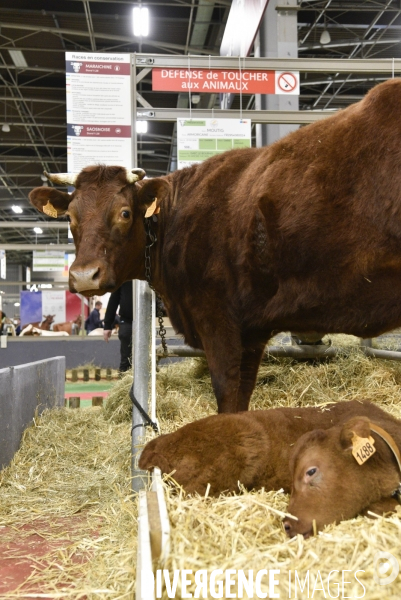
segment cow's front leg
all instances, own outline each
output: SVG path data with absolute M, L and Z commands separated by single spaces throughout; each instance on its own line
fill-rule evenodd
M 238 394 L 238 403 L 237 401 L 238 411 L 248 411 L 250 399 L 254 389 L 258 371 L 265 347 L 265 343 L 262 343 L 252 348 L 243 349 L 240 370 L 240 384 Z

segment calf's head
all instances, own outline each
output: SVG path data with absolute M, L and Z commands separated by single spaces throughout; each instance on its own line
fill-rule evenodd
M 303 435 L 297 442 L 294 448 L 290 464 L 292 476 L 292 489 L 288 512 L 295 516 L 298 520 L 288 518 L 284 519 L 284 529 L 290 537 L 299 534 L 309 537 L 314 530 L 319 530 L 328 524 L 355 517 L 375 503 L 391 498 L 400 481 L 400 473 L 393 454 L 385 442 L 371 431 L 371 425 L 367 417 L 354 417 L 341 426 L 337 426 L 327 430 L 316 430 Z M 372 455 L 369 449 L 363 454 L 370 456 L 362 465 L 358 463 L 352 452 L 359 438 L 366 439 L 374 437 L 374 441 L 372 445 L 376 450 Z
M 76 247 L 76 258 L 70 270 L 69 290 L 89 296 L 115 290 L 125 281 L 135 278 L 144 278 L 145 229 L 143 221 L 147 209 L 156 202 L 160 205 L 169 188 L 168 183 L 162 178 L 143 180 L 145 173 L 141 168 L 128 171 L 123 167 L 98 165 L 84 168 L 79 174 L 66 174 L 46 175 L 52 183 L 60 185 L 71 185 L 75 187 L 72 195 L 49 186 L 36 188 L 29 194 L 30 202 L 40 211 L 55 217 L 66 215 L 70 220 L 72 233 Z

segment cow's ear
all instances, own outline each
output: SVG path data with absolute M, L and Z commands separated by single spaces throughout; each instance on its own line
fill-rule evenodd
M 31 203 L 37 210 L 55 218 L 63 215 L 68 209 L 69 204 L 73 197 L 69 194 L 50 187 L 37 187 L 29 193 L 29 199 Z
M 366 417 L 354 417 L 345 423 L 342 428 L 340 436 L 340 441 L 341 445 L 344 450 L 352 450 L 353 446 L 353 439 L 356 435 L 361 438 L 369 438 L 371 432 L 369 419 Z
M 163 201 L 169 196 L 171 188 L 169 182 L 162 178 L 153 178 L 155 179 L 144 180 L 142 184 L 137 184 L 138 190 L 138 198 L 139 206 L 146 212 L 146 216 L 152 216 L 148 213 L 151 206 L 153 213 L 157 213 L 161 210 L 163 210 Z

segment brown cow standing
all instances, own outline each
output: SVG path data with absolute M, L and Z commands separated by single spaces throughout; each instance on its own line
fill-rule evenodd
M 81 327 L 82 321 L 81 315 L 78 315 L 74 321 L 72 321 L 61 323 L 56 323 L 53 327 L 53 332 L 59 332 L 63 331 L 68 333 L 70 335 L 78 335 L 80 331 Z
M 72 195 L 47 186 L 31 191 L 30 200 L 39 210 L 55 208 L 58 215 L 68 214 L 77 251 L 70 273 L 70 290 L 89 296 L 113 291 L 129 278 L 145 279 L 145 245 L 149 246 L 152 284 L 162 297 L 173 325 L 191 346 L 205 350 L 219 412 L 247 411 L 265 344 L 274 332 L 293 330 L 301 334 L 344 333 L 371 338 L 401 325 L 401 164 L 399 159 L 401 79 L 394 79 L 376 86 L 363 100 L 328 118 L 298 130 L 268 147 L 233 150 L 164 177 L 144 180 L 141 168 L 128 172 L 122 167 L 91 166 L 76 175 L 48 175 L 51 182 L 76 186 Z
M 293 536 L 299 533 L 309 538 L 313 531 L 313 520 L 317 531 L 325 525 L 354 517 L 369 511 L 379 514 L 394 510 L 399 503 L 397 490 L 400 486 L 401 472 L 393 451 L 374 429 L 378 425 L 393 438 L 397 449 L 401 448 L 401 422 L 390 415 L 377 409 L 367 411 L 364 416 L 358 416 L 324 431 L 320 429 L 304 434 L 295 445 L 290 466 L 292 480 L 291 499 L 287 510 L 299 520 L 287 519 L 283 523 L 287 534 Z M 354 434 L 364 439 L 374 438 L 373 447 L 377 450 L 360 466 L 352 453 Z
M 277 490 L 282 488 L 287 492 L 291 491 L 292 475 L 289 466 L 290 458 L 295 444 L 300 437 L 316 429 L 321 431 L 346 422 L 353 417 L 368 417 L 376 422 L 392 424 L 391 430 L 398 429 L 401 443 L 401 423 L 368 401 L 350 401 L 330 404 L 320 407 L 286 408 L 252 411 L 234 415 L 214 415 L 186 425 L 172 433 L 157 437 L 146 445 L 139 460 L 139 468 L 149 470 L 156 466 L 164 473 L 172 473 L 173 478 L 189 493 L 197 492 L 203 495 L 210 483 L 210 495 L 217 495 L 223 491 L 238 492 L 240 483 L 247 489 Z M 320 498 L 323 513 L 327 503 L 335 502 L 336 495 Z M 349 489 L 354 487 L 350 485 L 346 470 L 341 475 Z

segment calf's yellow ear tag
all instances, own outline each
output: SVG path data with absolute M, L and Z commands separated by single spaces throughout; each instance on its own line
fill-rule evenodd
M 58 216 L 57 210 L 54 207 L 50 202 L 49 200 L 46 205 L 43 206 L 43 213 L 53 218 L 57 218 Z
M 145 214 L 145 218 L 149 218 L 150 217 L 154 215 L 152 214 L 159 214 L 160 210 L 160 207 L 157 207 L 157 198 L 154 198 L 154 202 L 149 206 Z
M 376 448 L 374 446 L 374 439 L 370 436 L 367 438 L 363 438 L 359 436 L 353 431 L 352 444 L 352 453 L 359 465 L 363 464 L 376 452 Z

